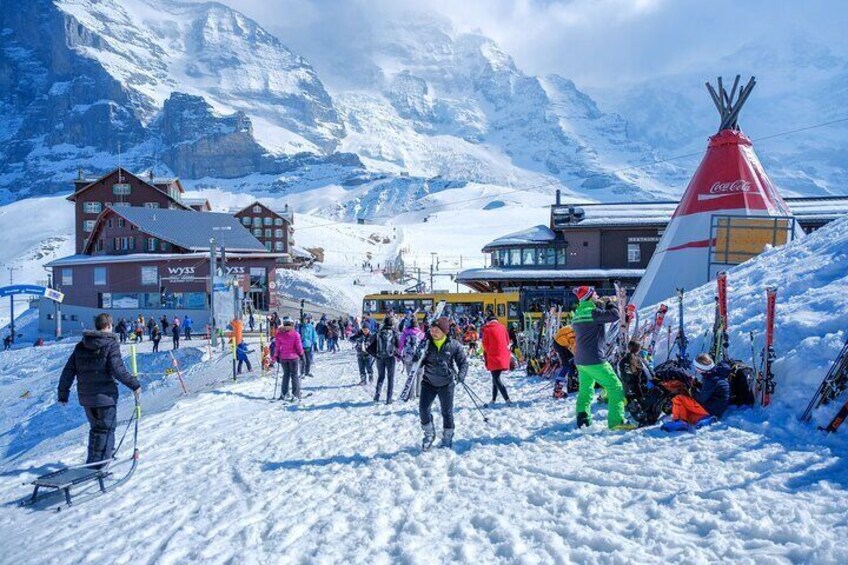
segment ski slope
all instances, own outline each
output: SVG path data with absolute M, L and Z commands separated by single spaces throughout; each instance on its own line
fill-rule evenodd
M 517 406 L 490 410 L 491 425 L 485 425 L 465 394 L 457 394 L 457 436 L 454 450 L 419 453 L 420 430 L 412 404 L 376 405 L 369 401 L 374 389 L 359 387 L 353 352 L 345 347 L 340 355 L 318 354 L 314 378 L 306 380 L 304 390 L 313 394 L 298 409 L 269 401 L 275 381 L 254 375 L 234 384 L 229 380 L 230 360 L 213 353 L 212 360 L 200 361 L 202 349 L 181 351 L 196 361 L 185 375 L 191 395 L 178 399 L 176 381 L 148 380 L 140 431 L 141 462 L 130 484 L 99 499 L 56 513 L 55 505 L 27 511 L 6 503 L 0 507 L 0 541 L 4 563 L 272 563 L 589 562 L 598 563 L 719 562 L 845 562 L 847 558 L 845 508 L 848 503 L 848 474 L 842 464 L 847 443 L 836 436 L 825 441 L 809 429 L 795 432 L 768 426 L 763 411 L 735 414 L 696 435 L 667 435 L 656 428 L 613 434 L 599 424 L 589 431 L 575 431 L 573 398 L 554 402 L 548 385 L 513 373 L 506 380 Z M 2 459 L 0 497 L 6 502 L 28 494 L 20 482 L 84 456 L 86 431 L 73 398 L 68 408 L 54 410 L 46 422 L 74 421 L 64 432 Z M 20 387 L 36 385 L 48 395 L 68 348 L 44 349 L 50 361 L 39 375 L 1 372 L 4 404 L 3 437 L 17 433 L 11 422 L 27 412 L 10 400 Z M 467 382 L 485 398 L 491 383 L 476 359 Z M 121 417 L 129 416 L 129 401 L 125 398 Z

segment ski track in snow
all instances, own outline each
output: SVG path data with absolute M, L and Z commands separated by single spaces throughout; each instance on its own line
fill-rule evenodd
M 845 449 L 819 445 L 808 430 L 805 441 L 768 428 L 762 411 L 731 415 L 717 425 L 694 434 L 668 435 L 654 428 L 625 433 L 608 432 L 604 424 L 605 411 L 597 406 L 592 430 L 574 430 L 574 400 L 553 401 L 549 386 L 514 373 L 506 380 L 517 406 L 490 409 L 490 425 L 485 425 L 463 390 L 457 391 L 457 434 L 453 451 L 419 452 L 420 432 L 415 404 L 374 405 L 373 388 L 360 386 L 353 351 L 345 349 L 339 355 L 318 354 L 314 378 L 305 379 L 304 390 L 315 393 L 297 408 L 271 401 L 274 376 L 229 382 L 230 359 L 218 355 L 185 371 L 191 395 L 177 400 L 175 383 L 153 387 L 144 396 L 145 411 L 140 426 L 141 463 L 133 479 L 118 491 L 59 513 L 0 505 L 1 563 L 277 563 L 300 562 L 337 563 L 526 562 L 530 563 L 789 562 L 847 562 L 848 471 L 840 468 Z M 28 493 L 20 484 L 59 461 L 72 462 L 83 456 L 87 426 L 81 425 L 21 456 L 6 459 L 0 468 L 0 498 L 9 502 Z M 486 399 L 491 380 L 476 360 L 467 382 Z M 48 375 L 39 377 L 49 392 L 59 377 L 55 363 Z

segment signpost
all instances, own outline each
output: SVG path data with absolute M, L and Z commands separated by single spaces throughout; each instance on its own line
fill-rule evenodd
M 64 298 L 64 294 L 54 289 L 36 285 L 8 285 L 10 286 L 0 287 L 0 298 L 9 296 L 11 307 L 10 315 L 11 313 L 10 330 L 13 344 L 15 340 L 15 331 L 14 298 L 17 295 L 29 295 L 42 296 L 56 302 L 57 304 L 62 302 Z M 57 315 L 57 325 L 59 318 Z

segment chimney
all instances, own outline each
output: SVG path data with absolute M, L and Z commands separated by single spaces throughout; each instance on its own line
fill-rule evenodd
M 154 180 L 154 172 L 152 166 L 148 174 L 150 182 Z
M 78 168 L 78 180 L 83 180 L 84 178 L 84 171 L 82 167 Z
M 560 205 L 561 203 L 561 191 L 562 190 L 558 189 L 556 191 L 556 202 L 555 200 L 556 205 Z

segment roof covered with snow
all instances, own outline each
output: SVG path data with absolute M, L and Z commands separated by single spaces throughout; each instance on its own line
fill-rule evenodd
M 537 225 L 532 228 L 509 234 L 494 240 L 485 246 L 484 251 L 492 247 L 496 247 L 520 245 L 541 245 L 555 240 L 556 235 L 548 226 L 542 225 Z
M 458 273 L 455 280 L 460 283 L 478 280 L 566 280 L 589 279 L 603 279 L 612 278 L 616 279 L 637 278 L 643 277 L 644 269 L 572 269 L 568 270 L 546 269 L 517 269 L 493 267 L 481 269 L 470 269 Z
M 143 232 L 189 250 L 204 250 L 210 247 L 210 238 L 214 238 L 229 250 L 238 251 L 267 251 L 265 247 L 244 227 L 238 219 L 228 213 L 203 212 L 137 207 L 122 207 L 111 209 L 117 214 L 136 226 Z

